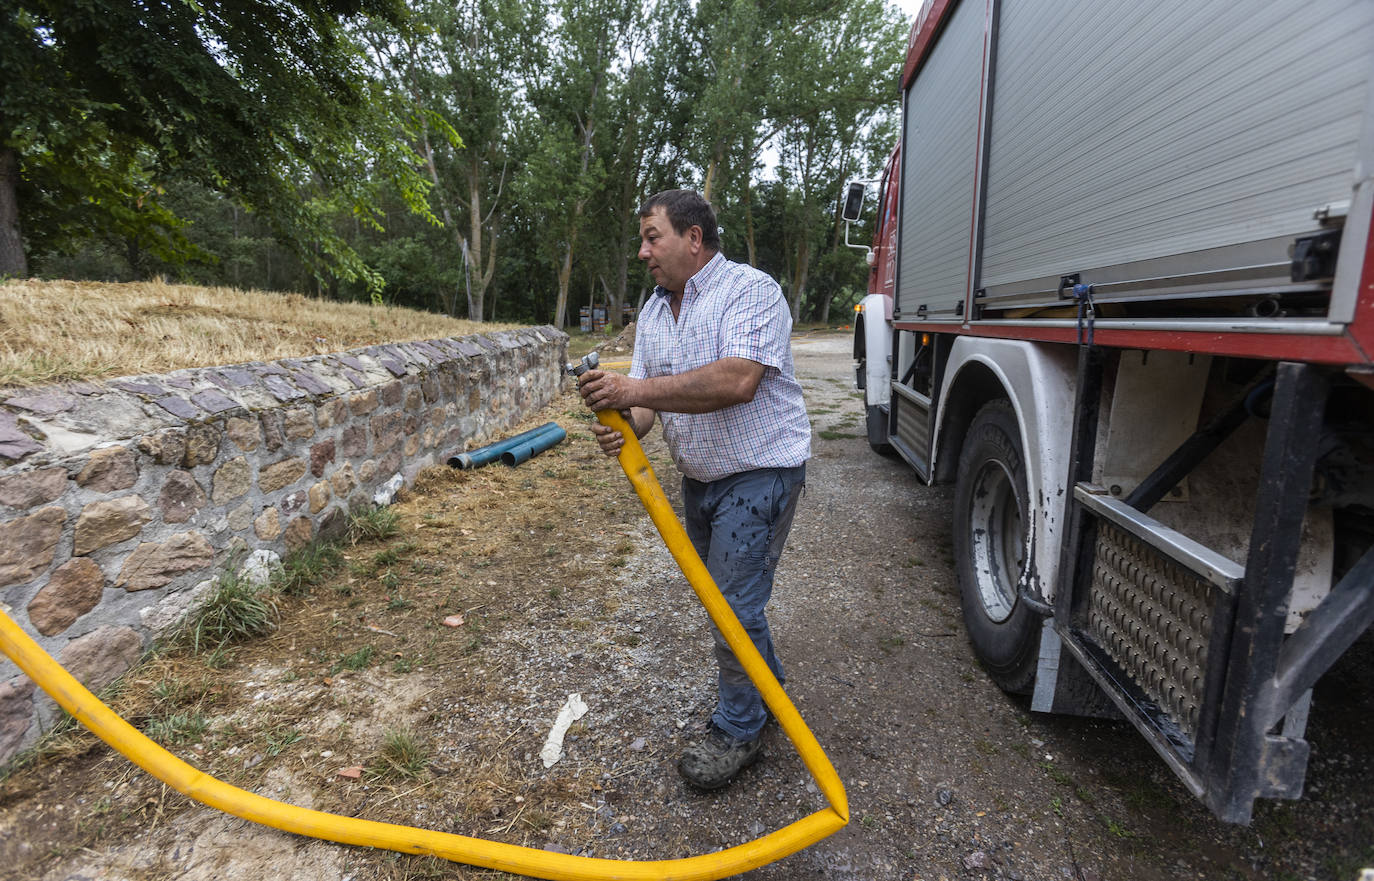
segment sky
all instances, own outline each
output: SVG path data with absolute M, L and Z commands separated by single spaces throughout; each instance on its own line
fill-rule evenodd
M 922 6 L 925 0 L 889 0 L 901 9 L 905 17 L 909 27 Z

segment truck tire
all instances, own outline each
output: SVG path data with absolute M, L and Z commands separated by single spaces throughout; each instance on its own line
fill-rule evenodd
M 959 460 L 954 503 L 953 540 L 964 622 L 975 653 L 993 680 L 1004 690 L 1016 693 L 1029 693 L 1034 681 L 1041 620 L 1017 595 L 1026 561 L 1026 525 L 1029 521 L 1024 457 L 1017 418 L 1008 400 L 1000 399 L 985 404 L 973 418 Z

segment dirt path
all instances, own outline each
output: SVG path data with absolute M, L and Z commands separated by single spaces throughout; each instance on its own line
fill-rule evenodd
M 702 795 L 681 784 L 672 767 L 683 742 L 709 715 L 714 691 L 705 616 L 614 465 L 595 452 L 579 402 L 570 394 L 529 424 L 555 419 L 571 430 L 568 442 L 520 468 L 433 474 L 399 507 L 401 531 L 383 542 L 346 549 L 347 563 L 303 600 L 288 601 L 277 633 L 212 658 L 172 652 L 145 665 L 115 704 L 201 768 L 265 795 L 328 810 L 599 857 L 659 859 L 712 851 L 760 836 L 824 806 L 786 739 L 773 730 L 766 758 L 721 794 Z M 1248 830 L 1220 825 L 1193 801 L 1134 731 L 1124 724 L 1039 716 L 981 674 L 964 639 L 950 557 L 948 491 L 922 487 L 907 467 L 867 449 L 845 334 L 798 337 L 793 346 L 816 431 L 807 489 L 781 566 L 771 617 L 791 696 L 846 782 L 852 814 L 850 826 L 811 848 L 744 876 L 755 881 L 966 879 L 1346 879 L 1360 862 L 1374 863 L 1374 771 L 1367 726 L 1374 700 L 1368 643 L 1318 686 L 1309 732 L 1313 743 L 1307 798 L 1299 803 L 1260 802 Z M 280 877 L 307 880 L 508 877 L 446 863 L 301 839 L 226 818 L 170 792 L 80 733 L 53 737 L 42 755 L 0 782 L 0 877 L 49 881 Z M 575 691 L 589 712 L 570 729 L 561 761 L 546 770 L 538 754 L 558 709 Z M 412 738 L 419 761 L 404 770 L 386 741 L 400 733 Z M 655 431 L 647 447 L 671 498 L 677 487 Z M 204 723 L 181 731 L 166 723 L 178 714 Z

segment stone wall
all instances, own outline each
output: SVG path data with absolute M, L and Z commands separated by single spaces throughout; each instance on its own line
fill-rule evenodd
M 231 560 L 261 570 L 312 540 L 341 533 L 352 507 L 390 502 L 397 488 L 454 453 L 486 443 L 554 399 L 560 387 L 568 337 L 551 326 L 461 338 L 371 347 L 341 354 L 124 378 L 102 384 L 80 383 L 8 395 L 0 405 L 0 607 L 86 685 L 97 691 L 131 668 L 156 637 L 178 624 Z M 49 726 L 58 707 L 0 654 L 0 765 L 31 743 Z

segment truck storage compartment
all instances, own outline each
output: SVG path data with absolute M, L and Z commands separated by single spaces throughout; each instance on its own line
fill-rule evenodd
M 977 163 L 974 147 L 978 139 L 983 61 L 984 6 L 977 3 L 963 3 L 957 9 L 905 99 L 902 170 L 900 187 L 901 213 L 898 278 L 893 317 L 899 320 L 959 320 L 965 304 L 971 244 L 970 235 Z
M 896 320 L 906 322 L 1070 318 L 1073 284 L 1092 285 L 1099 319 L 1243 318 L 1266 329 L 1308 332 L 1353 320 L 1358 295 L 1357 270 L 1368 239 L 1369 168 L 1374 167 L 1374 1 L 1356 0 L 1239 4 L 1225 0 L 1140 4 L 1124 0 L 997 0 L 958 3 L 919 62 L 905 95 Z M 1344 248 L 1352 254 L 1340 279 L 1337 261 Z
M 1124 303 L 1117 316 L 1166 317 L 1246 312 L 1271 317 L 1326 317 L 1336 241 L 1362 156 L 1368 166 L 1369 81 L 1374 68 L 1374 4 L 1361 0 L 1250 4 L 1219 0 L 1159 5 L 1117 0 L 1006 0 L 998 5 L 979 287 L 983 314 L 1062 305 L 1065 275 L 1094 286 L 1097 303 Z M 1351 301 L 1332 315 L 1349 320 Z

